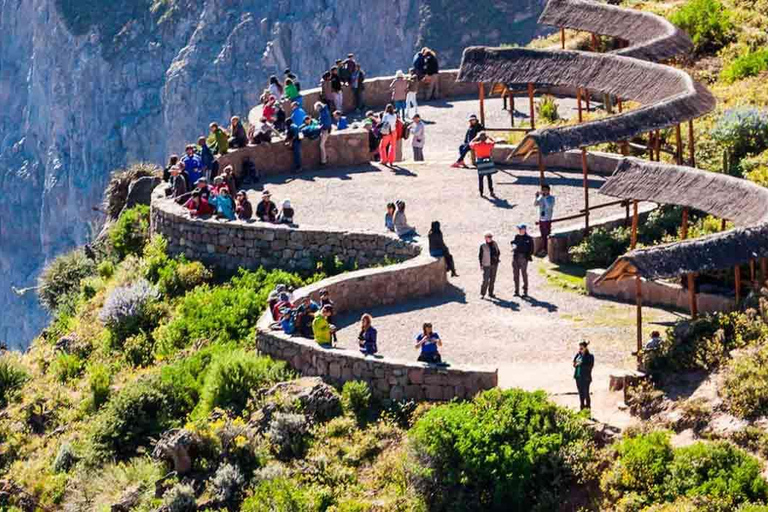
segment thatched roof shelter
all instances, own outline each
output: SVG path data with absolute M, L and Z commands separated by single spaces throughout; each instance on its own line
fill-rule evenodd
M 502 83 L 510 85 L 532 83 L 539 86 L 558 86 L 588 89 L 639 102 L 641 107 L 618 115 L 573 126 L 540 130 L 529 133 L 515 151 L 516 156 L 538 151 L 545 155 L 613 141 L 626 140 L 644 133 L 670 127 L 699 117 L 715 109 L 716 100 L 708 90 L 697 83 L 685 72 L 668 66 L 615 55 L 570 51 L 503 48 L 471 47 L 464 50 L 458 81 Z
M 650 162 L 632 158 L 621 159 L 614 175 L 600 189 L 601 194 L 624 199 L 648 200 L 698 209 L 721 218 L 732 220 L 739 228 L 705 237 L 632 251 L 621 257 L 600 277 L 599 281 L 614 280 L 636 276 L 652 280 L 733 267 L 755 258 L 768 257 L 768 189 L 743 179 L 681 166 Z
M 664 18 L 655 14 L 584 0 L 550 0 L 539 19 L 539 23 L 552 26 L 583 31 L 620 38 L 629 42 L 629 47 L 611 52 L 618 55 L 653 61 L 664 61 L 691 51 L 693 44 L 688 35 Z

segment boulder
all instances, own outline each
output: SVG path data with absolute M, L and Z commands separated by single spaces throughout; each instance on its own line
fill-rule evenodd
M 199 440 L 195 434 L 185 429 L 173 429 L 164 433 L 157 442 L 151 456 L 158 460 L 171 461 L 174 471 L 179 475 L 183 475 L 189 472 L 192 468 L 192 453 Z
M 276 384 L 265 393 L 265 399 L 269 402 L 271 398 L 279 397 L 289 403 L 299 402 L 303 413 L 315 421 L 325 421 L 341 414 L 341 402 L 339 394 L 333 387 L 327 384 L 320 377 L 305 377 L 295 380 Z
M 115 504 L 111 505 L 110 510 L 112 512 L 129 512 L 137 505 L 145 488 L 143 483 L 127 488 L 121 495 L 120 499 Z
M 127 196 L 125 201 L 124 210 L 129 209 L 139 204 L 146 205 L 150 205 L 152 191 L 162 182 L 161 178 L 152 176 L 145 176 L 135 180 L 130 183 Z

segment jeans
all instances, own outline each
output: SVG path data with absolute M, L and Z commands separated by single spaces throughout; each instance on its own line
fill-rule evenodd
M 393 165 L 395 160 L 396 152 L 396 133 L 392 132 L 391 134 L 383 135 L 379 144 L 379 151 L 382 164 L 386 164 Z
M 413 153 L 414 161 L 424 161 L 423 148 L 414 146 L 411 148 L 413 149 Z
M 410 119 L 413 115 L 418 113 L 417 92 L 408 92 L 406 99 L 406 111 Z
M 484 182 L 482 178 L 487 177 L 489 191 L 492 195 L 493 193 L 493 185 L 492 174 L 485 174 L 487 175 L 478 174 L 479 186 L 479 190 L 481 195 L 485 194 L 484 193 Z
M 490 295 L 494 295 L 494 290 L 497 272 L 498 268 L 498 264 L 494 264 L 482 268 L 483 274 L 483 279 L 481 287 L 481 295 L 484 296 L 487 291 Z
M 463 161 L 467 154 L 468 153 L 470 152 L 471 148 L 469 144 L 462 144 L 459 148 L 459 157 L 457 161 L 461 162 L 462 161 Z
M 539 223 L 539 228 L 542 241 L 543 252 L 548 252 L 548 239 L 551 232 L 551 221 L 545 221 L 541 220 Z
M 394 105 L 396 110 L 400 115 L 400 119 L 405 119 L 406 109 L 406 101 L 404 100 L 396 100 Z
M 439 74 L 433 75 L 428 75 L 426 79 L 428 82 L 427 87 L 426 100 L 428 101 L 432 99 L 438 99 L 440 93 L 439 88 Z
M 344 112 L 343 103 L 343 91 L 333 92 L 333 101 L 335 106 L 335 110 L 340 110 L 338 111 Z
M 301 170 L 302 166 L 302 162 L 301 141 L 299 140 L 295 140 L 292 145 L 293 158 L 294 166 L 294 170 Z
M 580 404 L 580 410 L 587 409 L 591 409 L 590 388 L 591 380 L 582 379 L 576 378 L 576 383 L 579 396 Z
M 436 364 L 441 362 L 441 355 L 437 352 L 430 353 L 421 353 L 416 361 L 430 363 Z
M 523 284 L 523 291 L 525 295 L 528 291 L 528 270 L 527 270 L 529 261 L 526 255 L 519 253 L 513 255 L 513 268 L 514 278 L 515 292 L 519 294 L 520 275 L 522 272 Z
M 320 163 L 324 165 L 328 163 L 327 149 L 326 148 L 327 142 L 330 135 L 330 130 L 321 130 L 320 135 Z
M 362 88 L 360 87 L 356 87 L 352 89 L 353 91 L 354 96 L 355 108 L 358 110 L 362 110 L 363 108 L 362 93 Z

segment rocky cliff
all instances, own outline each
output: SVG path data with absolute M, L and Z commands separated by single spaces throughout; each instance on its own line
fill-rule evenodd
M 0 271 L 4 277 L 0 289 L 0 340 L 23 348 L 46 319 L 31 296 L 15 297 L 10 286 L 30 286 L 46 260 L 88 239 L 101 219 L 95 211 L 111 170 L 138 161 L 163 162 L 169 154 L 202 133 L 210 120 L 226 121 L 233 114 L 245 114 L 257 100 L 266 77 L 290 65 L 307 87 L 337 58 L 354 51 L 370 76 L 408 67 L 416 46 L 431 45 L 443 56 L 443 66 L 457 65 L 463 47 L 472 44 L 525 43 L 533 37 L 544 0 L 480 1 L 469 6 L 460 0 L 392 0 L 380 3 L 361 0 L 35 0 L 0 0 L 0 179 Z

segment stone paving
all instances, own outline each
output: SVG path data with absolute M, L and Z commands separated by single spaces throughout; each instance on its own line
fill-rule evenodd
M 266 183 L 277 202 L 290 197 L 298 221 L 343 228 L 384 229 L 385 203 L 399 199 L 406 201 L 409 222 L 425 240 L 432 220 L 440 220 L 446 241 L 455 258 L 459 277 L 452 279 L 447 294 L 371 310 L 379 336 L 379 350 L 384 354 L 409 359 L 418 356 L 412 342 L 424 321 L 431 321 L 444 342 L 443 357 L 447 362 L 497 365 L 500 385 L 546 390 L 565 404 L 577 404 L 572 376 L 571 360 L 580 339 L 589 339 L 596 359 L 594 390 L 595 416 L 606 421 L 615 410 L 616 394 L 607 394 L 608 373 L 615 368 L 632 366 L 630 354 L 635 344 L 635 309 L 631 306 L 597 299 L 550 285 L 540 269 L 551 265 L 537 258 L 529 268 L 531 297 L 526 300 L 514 297 L 510 242 L 518 222 L 534 223 L 536 212 L 532 202 L 538 186 L 538 171 L 505 169 L 494 176 L 498 200 L 479 197 L 476 170 L 450 169 L 465 129 L 467 116 L 477 108 L 477 100 L 464 100 L 421 107 L 422 116 L 429 121 L 425 154 L 428 163 L 412 163 L 410 148 L 405 148 L 405 161 L 394 171 L 378 165 L 362 169 L 330 170 L 292 177 L 275 177 Z M 496 288 L 497 300 L 481 299 L 479 292 L 481 278 L 477 249 L 486 230 L 492 231 L 503 252 Z M 556 217 L 576 213 L 583 203 L 580 174 L 548 172 L 546 178 L 557 198 Z M 338 318 L 340 345 L 355 347 L 359 312 Z M 680 317 L 676 314 L 645 307 L 645 329 L 648 333 Z M 509 115 L 501 110 L 500 99 L 488 101 L 488 125 L 508 126 Z M 590 186 L 593 191 L 599 188 L 604 179 L 591 176 Z M 592 191 L 591 204 L 611 201 Z M 561 113 L 572 111 L 572 101 L 561 104 Z M 619 211 L 608 207 L 599 213 L 608 216 Z

